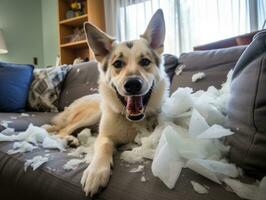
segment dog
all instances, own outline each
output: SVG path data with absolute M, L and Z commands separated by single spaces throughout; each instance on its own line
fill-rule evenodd
M 161 110 L 161 106 L 168 95 L 169 81 L 164 70 L 161 66 L 161 57 L 164 48 L 165 30 L 165 25 L 163 12 L 160 8 L 153 16 L 148 25 L 145 32 L 141 35 L 139 39 L 119 43 L 113 38 L 109 36 L 90 23 L 85 23 L 84 27 L 89 47 L 93 50 L 95 57 L 98 62 L 98 67 L 100 72 L 98 84 L 99 84 L 99 94 L 85 96 L 77 100 L 73 103 L 60 114 L 54 118 L 52 128 L 48 131 L 57 131 L 60 137 L 66 138 L 70 136 L 73 131 L 79 128 L 96 124 L 99 120 L 99 132 L 94 146 L 95 152 L 92 160 L 88 167 L 84 172 L 81 181 L 84 192 L 88 195 L 93 196 L 101 188 L 106 186 L 109 180 L 113 163 L 113 153 L 117 145 L 126 144 L 133 141 L 137 133 L 136 126 L 148 126 L 149 120 L 153 120 L 157 118 Z M 76 140 L 72 138 L 76 144 Z

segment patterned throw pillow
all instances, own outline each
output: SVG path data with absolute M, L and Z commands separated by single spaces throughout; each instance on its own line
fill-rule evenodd
M 34 72 L 34 79 L 31 85 L 31 87 L 29 93 L 28 101 L 29 105 L 32 110 L 39 111 L 58 112 L 58 104 L 61 90 L 64 79 L 66 75 L 70 68 L 68 65 L 63 65 L 61 66 L 54 67 L 50 68 L 40 69 L 35 69 Z

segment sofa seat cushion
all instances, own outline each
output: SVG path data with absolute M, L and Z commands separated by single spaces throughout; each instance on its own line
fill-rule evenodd
M 179 68 L 184 68 L 183 69 L 180 75 L 174 75 L 172 82 L 171 89 L 171 94 L 179 87 L 190 87 L 196 90 L 206 90 L 210 86 L 215 86 L 216 88 L 220 88 L 222 83 L 226 81 L 226 76 L 229 71 L 234 68 L 236 63 L 243 52 L 247 46 L 236 46 L 238 47 L 233 47 L 221 49 L 214 50 L 196 51 L 188 53 L 182 53 L 179 59 L 179 64 L 176 69 L 176 73 Z M 206 74 L 206 77 L 196 82 L 192 82 L 192 75 L 199 72 L 202 72 Z
M 47 154 L 43 149 L 37 149 L 30 153 L 20 154 L 11 156 L 6 153 L 12 147 L 12 143 L 8 142 L 0 143 L 0 186 L 1 198 L 10 200 L 21 199 L 34 200 L 32 199 L 55 200 L 91 199 L 85 196 L 81 187 L 80 180 L 83 172 L 88 165 L 82 163 L 77 169 L 70 171 L 64 170 L 62 166 L 71 158 L 66 152 L 50 151 L 49 153 L 52 159 L 34 171 L 29 167 L 25 173 L 24 168 L 24 163 L 26 159 L 30 159 L 34 156 Z M 94 199 L 104 199 L 108 200 L 125 199 L 129 200 L 150 199 L 156 200 L 189 199 L 197 200 L 206 199 L 211 199 L 222 200 L 226 199 L 235 200 L 241 200 L 235 194 L 226 191 L 222 186 L 208 180 L 188 169 L 184 169 L 174 189 L 170 190 L 157 178 L 152 175 L 150 163 L 145 165 L 145 172 L 146 182 L 141 182 L 142 173 L 130 173 L 129 170 L 138 165 L 132 165 L 128 167 L 120 161 L 119 154 L 116 154 L 114 169 L 108 186 L 100 194 L 96 195 Z M 192 187 L 190 183 L 191 179 L 211 188 L 208 194 L 203 196 L 193 191 Z
M 0 113 L 0 130 L 1 132 L 4 128 L 1 124 L 1 122 L 10 121 L 10 122 L 8 125 L 8 127 L 13 128 L 17 131 L 22 131 L 26 130 L 29 124 L 31 123 L 34 125 L 39 126 L 45 124 L 49 124 L 53 116 L 55 116 L 56 113 L 43 112 L 28 112 L 26 113 Z M 24 116 L 25 114 L 29 116 Z

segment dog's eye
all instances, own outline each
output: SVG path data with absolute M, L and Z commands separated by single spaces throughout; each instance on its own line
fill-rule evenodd
M 124 66 L 124 62 L 120 60 L 116 60 L 113 64 L 114 67 L 117 68 L 122 68 Z
M 139 65 L 144 66 L 148 66 L 151 62 L 149 59 L 145 58 L 144 58 L 139 61 Z

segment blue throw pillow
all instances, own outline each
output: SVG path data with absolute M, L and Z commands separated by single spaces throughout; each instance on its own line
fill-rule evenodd
M 0 112 L 18 112 L 24 109 L 26 105 L 29 90 L 32 79 L 33 73 L 33 65 L 22 64 L 18 64 L 6 63 L 0 62 Z

